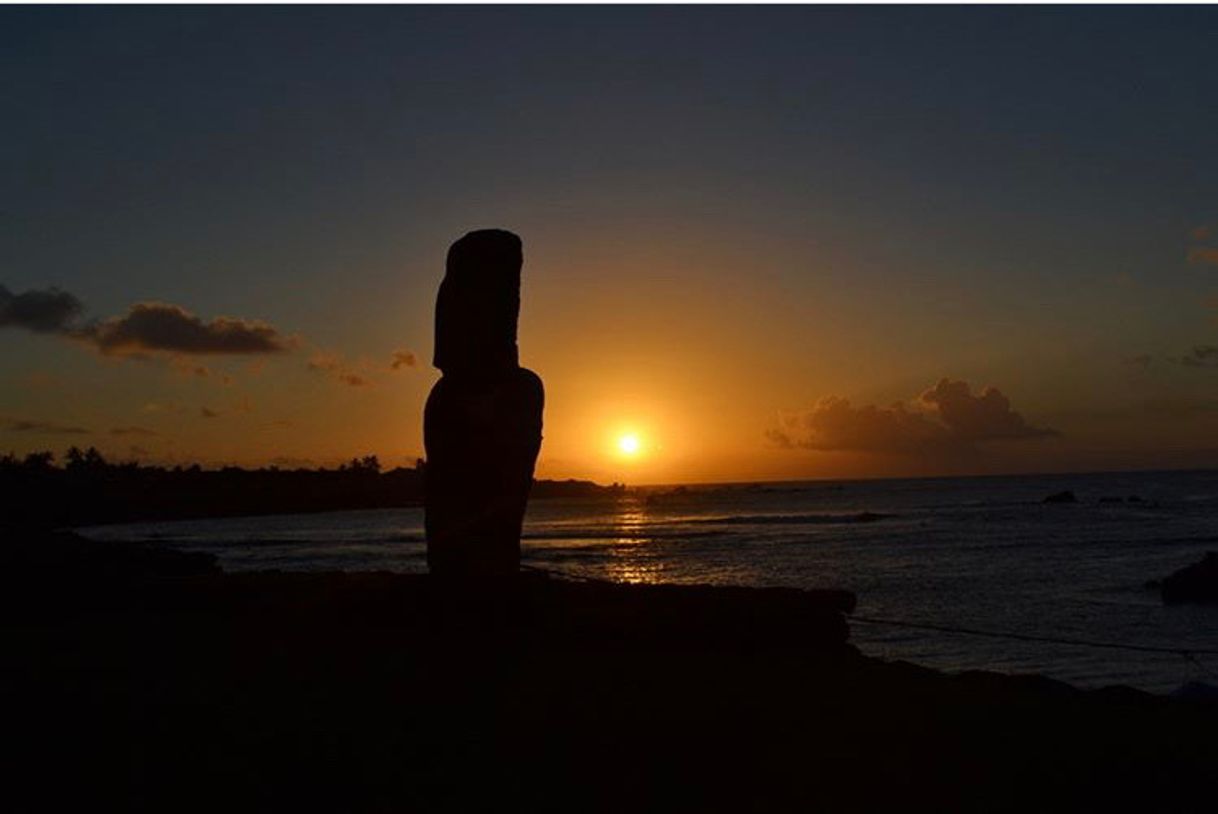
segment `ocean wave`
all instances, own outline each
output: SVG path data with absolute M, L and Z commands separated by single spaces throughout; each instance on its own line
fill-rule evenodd
M 626 528 L 619 528 L 600 526 L 567 527 L 553 530 L 524 531 L 521 540 L 596 540 L 600 541 L 625 540 L 637 541 L 658 539 L 669 540 L 696 539 L 722 536 L 725 532 L 713 531 L 692 531 L 672 528 L 659 523 Z
M 426 538 L 421 534 L 386 534 L 371 536 L 352 536 L 348 537 L 326 536 L 293 538 L 261 537 L 185 536 L 177 537 L 164 535 L 154 538 L 146 536 L 133 536 L 126 538 L 107 538 L 107 541 L 155 543 L 164 546 L 198 549 L 244 547 L 306 547 L 385 545 L 410 544 L 423 544 Z
M 688 521 L 692 523 L 723 525 L 805 525 L 871 523 L 891 519 L 897 516 L 892 514 L 865 512 L 849 514 L 809 514 L 787 515 L 735 515 L 720 517 L 704 518 Z
M 1139 545 L 1213 545 L 1218 544 L 1218 535 L 1201 534 L 1203 535 L 1161 538 L 1148 540 L 1144 542 L 1140 541 L 1134 541 Z

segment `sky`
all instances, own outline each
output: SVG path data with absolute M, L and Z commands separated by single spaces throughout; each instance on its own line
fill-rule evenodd
M 652 483 L 939 475 L 1218 466 L 1218 53 L 1218 10 L 1211 7 L 3 7 L 0 21 L 0 453 L 94 445 L 112 458 L 164 463 L 320 466 L 372 453 L 392 467 L 422 456 L 421 407 L 440 373 L 431 367 L 433 310 L 448 244 L 473 228 L 510 228 L 524 240 L 520 360 L 545 380 L 547 409 L 538 476 Z M 635 437 L 638 452 L 622 453 L 621 437 Z

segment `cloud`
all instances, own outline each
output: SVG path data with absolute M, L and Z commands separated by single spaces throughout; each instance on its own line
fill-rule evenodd
M 0 429 L 10 432 L 23 432 L 43 434 L 90 434 L 91 430 L 80 426 L 66 425 L 46 421 L 15 418 L 0 419 Z
M 1174 360 L 1185 366 L 1200 368 L 1218 368 L 1218 345 L 1196 345 L 1184 356 Z
M 242 414 L 249 414 L 255 412 L 255 406 L 247 395 L 234 399 L 220 409 L 205 405 L 200 407 L 199 413 L 202 418 L 211 419 L 226 416 L 234 416 Z
M 392 354 L 392 358 L 390 366 L 391 370 L 398 370 L 404 367 L 413 368 L 417 365 L 417 360 L 414 354 L 408 351 L 398 350 Z
M 175 402 L 148 402 L 142 407 L 142 411 L 146 413 L 181 413 L 184 409 L 182 405 Z
M 15 294 L 0 284 L 0 327 L 11 327 L 55 335 L 85 343 L 106 355 L 139 358 L 154 354 L 167 354 L 173 357 L 201 355 L 259 355 L 277 353 L 293 349 L 295 341 L 264 321 L 220 316 L 207 321 L 178 305 L 156 301 L 140 302 L 130 306 L 126 314 L 99 321 L 79 322 L 85 307 L 73 294 L 54 287 Z M 201 376 L 210 375 L 206 368 L 179 361 L 179 366 Z
M 169 361 L 171 367 L 177 372 L 185 376 L 204 378 L 209 378 L 213 375 L 213 371 L 205 365 L 199 364 L 191 358 L 183 356 L 173 356 Z
M 885 407 L 870 405 L 855 407 L 845 398 L 829 397 L 821 400 L 812 410 L 782 415 L 780 427 L 767 432 L 767 437 L 779 446 L 827 451 L 855 451 L 909 455 L 917 455 L 971 452 L 979 442 L 1038 438 L 1058 435 L 1056 431 L 1031 425 L 1018 413 L 1012 410 L 1009 399 L 992 386 L 975 396 L 967 383 L 945 378 L 921 394 L 917 403 L 929 412 L 914 411 L 901 402 Z
M 219 316 L 207 322 L 178 305 L 160 302 L 141 302 L 131 306 L 125 315 L 89 325 L 71 333 L 74 337 L 92 344 L 105 355 L 139 355 L 151 352 L 191 355 L 244 355 L 278 353 L 290 349 L 292 342 L 271 325 L 260 321 Z
M 974 441 L 1039 437 L 1056 435 L 1056 431 L 1030 426 L 1019 413 L 1012 411 L 1009 399 L 994 387 L 986 387 L 979 396 L 973 396 L 967 383 L 943 378 L 935 386 L 922 394 L 921 400 L 938 408 L 939 417 L 948 428 L 960 438 Z
M 109 431 L 111 435 L 122 437 L 125 436 L 142 436 L 146 437 L 159 436 L 158 432 L 147 428 L 136 426 L 130 426 L 126 427 L 114 427 Z
M 1122 364 L 1131 367 L 1135 367 L 1145 369 L 1150 366 L 1153 360 L 1152 356 L 1148 354 L 1143 354 L 1122 358 Z
M 1188 263 L 1199 264 L 1218 265 L 1218 248 L 1206 246 L 1195 246 L 1188 251 Z M 1194 228 L 1190 233 L 1191 239 L 1198 242 L 1210 240 L 1215 234 L 1215 227 L 1210 224 L 1204 224 Z
M 1190 263 L 1197 264 L 1218 265 L 1218 248 L 1206 247 L 1194 247 L 1189 251 L 1188 260 Z
M 855 408 L 846 398 L 826 397 L 810 411 L 784 415 L 782 429 L 769 431 L 768 436 L 781 446 L 789 448 L 799 447 L 824 451 L 845 450 L 912 453 L 925 448 L 939 446 L 950 440 L 947 430 L 919 414 L 910 411 L 900 404 L 884 407 L 869 405 Z
M 328 352 L 318 352 L 310 359 L 307 365 L 308 369 L 315 372 L 323 373 L 348 386 L 355 387 L 361 387 L 372 386 L 372 380 L 366 376 L 356 372 L 339 354 Z
M 233 377 L 227 373 L 197 363 L 193 358 L 185 356 L 171 356 L 168 363 L 175 371 L 183 376 L 213 381 L 223 386 L 231 386 L 234 382 Z
M 63 333 L 83 311 L 83 304 L 73 295 L 54 286 L 44 290 L 31 290 L 18 294 L 13 293 L 6 287 L 0 284 L 0 327 L 14 327 L 40 333 Z
M 233 356 L 262 357 L 297 349 L 301 343 L 300 337 L 288 336 L 266 321 L 220 316 L 207 320 L 178 305 L 157 300 L 133 303 L 124 315 L 82 323 L 83 304 L 72 294 L 54 287 L 17 294 L 0 285 L 0 327 L 8 326 L 55 335 L 90 346 L 105 356 L 133 359 L 162 358 L 183 375 L 216 380 L 228 386 L 233 380 L 231 376 L 198 363 L 193 356 Z M 307 363 L 310 370 L 321 372 L 349 387 L 370 387 L 376 383 L 370 363 L 351 364 L 335 353 L 319 352 Z M 416 367 L 418 358 L 407 350 L 395 350 L 389 364 L 391 370 Z M 250 373 L 258 373 L 258 360 L 250 364 Z

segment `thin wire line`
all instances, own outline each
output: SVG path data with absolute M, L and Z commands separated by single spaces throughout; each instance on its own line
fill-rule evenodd
M 848 614 L 847 618 L 851 621 L 869 624 L 885 625 L 905 628 L 1035 642 L 1087 647 L 1115 649 L 1178 655 L 1188 658 L 1198 655 L 1207 655 L 1218 656 L 1218 650 L 1206 649 L 1162 647 L 1133 644 L 1037 635 L 930 624 L 852 615 Z

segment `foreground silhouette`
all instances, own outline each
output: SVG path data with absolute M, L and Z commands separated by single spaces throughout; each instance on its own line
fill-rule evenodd
M 0 631 L 5 643 L 6 739 L 17 747 L 6 766 L 5 811 L 243 811 L 763 811 L 1214 811 L 1213 767 L 1218 760 L 1218 705 L 1115 688 L 1083 692 L 1044 678 L 973 672 L 951 675 L 861 656 L 846 641 L 853 597 L 836 592 L 683 585 L 634 586 L 546 579 L 519 582 L 509 601 L 471 591 L 456 602 L 430 576 L 386 573 L 218 573 L 208 556 L 48 534 L 5 537 L 0 550 Z
M 500 229 L 470 232 L 451 246 L 436 305 L 434 365 L 444 373 L 429 395 L 424 414 L 424 442 L 428 461 L 425 482 L 425 519 L 428 567 L 437 576 L 467 579 L 499 579 L 519 572 L 521 526 L 540 444 L 544 393 L 540 377 L 518 365 L 517 329 L 522 248 L 518 236 Z

